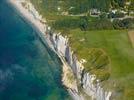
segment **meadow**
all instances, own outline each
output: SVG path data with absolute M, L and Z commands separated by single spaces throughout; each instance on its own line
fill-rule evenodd
M 107 71 L 110 73 L 110 76 L 106 83 L 108 87 L 108 83 L 109 85 L 109 87 L 118 89 L 117 90 L 117 91 L 121 90 L 124 96 L 122 100 L 132 100 L 131 97 L 133 98 L 134 96 L 134 77 L 133 79 L 134 73 L 134 60 L 133 62 L 134 56 L 134 49 L 132 46 L 132 44 L 129 38 L 127 30 L 113 30 L 89 31 L 81 31 L 78 29 L 74 29 L 76 30 L 71 30 L 70 33 L 66 34 L 70 37 L 70 44 L 72 48 L 80 59 L 87 59 L 91 56 L 87 54 L 92 48 L 97 49 L 102 49 L 108 56 L 110 60 L 109 66 L 107 66 L 108 68 L 108 70 L 101 70 L 103 71 L 102 73 L 98 72 L 100 75 Z M 88 61 L 87 62 L 85 66 L 86 66 L 90 65 Z M 115 85 L 115 87 L 110 87 L 113 86 L 113 82 Z M 100 69 L 98 70 L 98 69 L 96 70 L 101 71 Z M 92 73 L 92 70 L 91 71 Z

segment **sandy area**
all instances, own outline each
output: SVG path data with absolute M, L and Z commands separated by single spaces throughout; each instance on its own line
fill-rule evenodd
M 46 29 L 46 25 L 41 22 L 41 20 L 35 18 L 33 14 L 31 14 L 33 13 L 28 10 L 30 9 L 27 9 L 22 6 L 22 2 L 27 2 L 24 0 L 9 0 L 10 3 L 15 6 L 16 9 L 27 19 L 34 25 L 36 26 L 34 27 L 37 27 L 40 32 L 45 33 Z M 45 34 L 44 33 L 44 35 L 45 35 Z

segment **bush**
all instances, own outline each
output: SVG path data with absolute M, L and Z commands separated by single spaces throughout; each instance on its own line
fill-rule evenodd
M 80 18 L 79 25 L 81 30 L 86 31 L 88 28 L 88 18 L 85 16 L 81 17 Z
M 61 19 L 59 19 L 52 23 L 52 27 L 54 27 L 54 28 L 59 30 L 70 29 L 80 28 L 82 31 L 95 30 L 105 30 L 120 29 L 130 29 L 134 28 L 134 19 L 132 18 L 127 18 L 122 20 L 118 19 L 114 19 L 112 23 L 109 19 L 108 19 L 104 16 L 106 15 L 102 15 L 101 17 L 97 19 L 98 18 L 94 19 L 94 20 L 89 17 L 86 16 L 74 18 L 74 16 L 72 19 L 72 17 Z
M 115 14 L 111 12 L 108 16 L 108 18 L 121 18 L 125 16 L 124 13 L 118 12 L 115 13 Z

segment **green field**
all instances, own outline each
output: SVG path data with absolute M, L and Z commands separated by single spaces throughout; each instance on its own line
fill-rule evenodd
M 77 30 L 71 30 L 70 34 L 68 34 L 70 38 L 71 44 L 73 48 L 78 54 L 79 56 L 83 58 L 83 55 L 79 55 L 80 52 L 87 53 L 84 50 L 88 48 L 100 48 L 104 49 L 104 50 L 109 56 L 111 60 L 111 70 L 113 74 L 112 77 L 114 77 L 118 78 L 126 76 L 129 72 L 130 74 L 134 72 L 134 60 L 133 62 L 134 56 L 134 50 L 131 45 L 131 43 L 128 37 L 127 31 L 123 30 L 123 31 L 114 30 L 92 31 L 83 32 L 79 30 L 75 29 Z M 80 41 L 83 39 L 84 39 L 84 41 Z M 85 58 L 88 56 L 86 55 L 84 58 Z

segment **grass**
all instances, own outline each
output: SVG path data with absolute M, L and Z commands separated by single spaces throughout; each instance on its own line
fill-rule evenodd
M 88 61 L 84 65 L 86 69 L 87 66 L 90 72 L 91 73 L 96 74 L 99 79 L 103 81 L 102 83 L 104 83 L 106 89 L 110 88 L 111 89 L 122 94 L 121 97 L 120 97 L 114 100 L 133 100 L 134 96 L 134 72 L 134 49 L 132 45 L 131 41 L 128 35 L 128 31 L 126 30 L 112 30 L 88 31 L 82 31 L 79 29 L 74 29 L 72 30 L 68 30 L 64 32 L 63 31 L 63 35 L 67 35 L 69 38 L 69 42 L 72 49 L 77 56 L 79 60 L 81 59 L 85 59 Z M 101 68 L 97 69 L 97 68 L 92 69 L 92 68 L 90 60 L 91 54 L 96 57 L 99 55 L 95 56 L 97 54 L 91 53 L 92 54 L 88 53 L 93 50 L 94 51 L 99 51 L 99 50 L 105 53 L 104 54 L 108 56 L 109 60 L 109 64 L 106 66 L 105 67 L 107 68 Z M 102 60 L 101 64 L 103 62 Z M 101 55 L 100 58 L 102 57 Z M 91 71 L 90 69 L 91 67 Z
M 76 20 L 80 19 L 80 16 L 71 16 L 61 15 L 61 13 L 57 10 L 58 4 L 54 4 L 54 0 L 49 0 L 51 1 L 48 0 L 47 3 L 48 3 L 47 5 L 45 0 L 30 0 L 30 3 L 31 1 L 33 5 L 34 3 L 34 6 L 42 16 L 44 18 L 47 20 L 47 24 L 51 26 L 53 23 L 53 22 L 58 21 L 56 22 L 68 19 L 72 20 Z M 91 17 L 89 15 L 88 19 L 89 17 L 89 22 L 94 21 L 99 18 Z M 64 7 L 63 10 L 62 12 L 64 12 Z M 62 27 L 61 29 L 63 30 Z M 51 7 L 52 6 L 54 7 Z
M 50 10 L 49 8 L 49 5 L 47 5 L 45 1 L 41 0 L 29 0 L 33 3 L 31 4 L 34 4 L 34 6 L 43 17 L 46 18 L 46 19 L 49 25 L 50 24 L 51 26 L 51 22 L 53 22 L 57 20 L 67 19 L 72 18 L 72 19 L 76 19 L 79 17 L 75 16 L 69 16 L 61 15 L 57 14 L 59 13 L 57 9 L 54 9 L 53 11 L 52 6 Z M 48 0 L 48 4 L 51 3 L 51 0 L 50 1 Z M 57 7 L 56 4 L 55 7 Z M 53 1 L 52 3 L 54 3 Z M 48 6 L 48 8 L 46 7 Z
M 77 54 L 79 58 L 83 58 L 88 59 L 87 52 L 88 49 L 95 48 L 100 48 L 104 50 L 110 58 L 111 62 L 111 73 L 113 78 L 117 78 L 124 77 L 129 73 L 130 74 L 134 72 L 134 61 L 133 63 L 134 55 L 134 50 L 131 45 L 130 41 L 128 37 L 127 31 L 123 30 L 109 30 L 95 31 L 91 31 L 83 32 L 77 29 L 75 30 L 71 30 L 69 35 L 70 39 L 70 43 L 72 48 Z M 80 41 L 81 39 L 85 39 L 84 41 Z
M 114 87 L 113 84 L 114 82 L 116 84 L 115 88 L 117 89 L 117 88 L 121 86 L 123 87 L 123 91 L 122 91 L 124 96 L 122 100 L 133 100 L 128 98 L 134 98 L 134 93 L 132 92 L 130 92 L 134 90 L 134 77 L 133 79 L 134 73 L 134 49 L 132 46 L 128 36 L 127 30 L 110 30 L 92 31 L 85 31 L 85 32 L 78 29 L 74 29 L 76 30 L 72 30 L 65 35 L 68 35 L 70 38 L 70 44 L 72 48 L 73 52 L 74 50 L 76 54 L 79 59 L 79 60 L 83 58 L 84 59 L 89 59 L 90 55 L 88 55 L 88 53 L 92 48 L 101 49 L 107 54 L 110 60 L 110 63 L 107 70 L 102 69 L 92 70 L 90 71 L 97 75 L 100 75 L 98 76 L 101 80 L 102 77 L 102 80 L 108 77 L 110 72 L 110 79 L 105 83 L 112 85 L 109 87 L 113 86 L 112 88 Z M 89 66 L 90 64 L 87 62 L 85 66 Z M 80 41 L 83 40 L 85 41 Z M 109 85 L 105 85 L 107 86 Z

